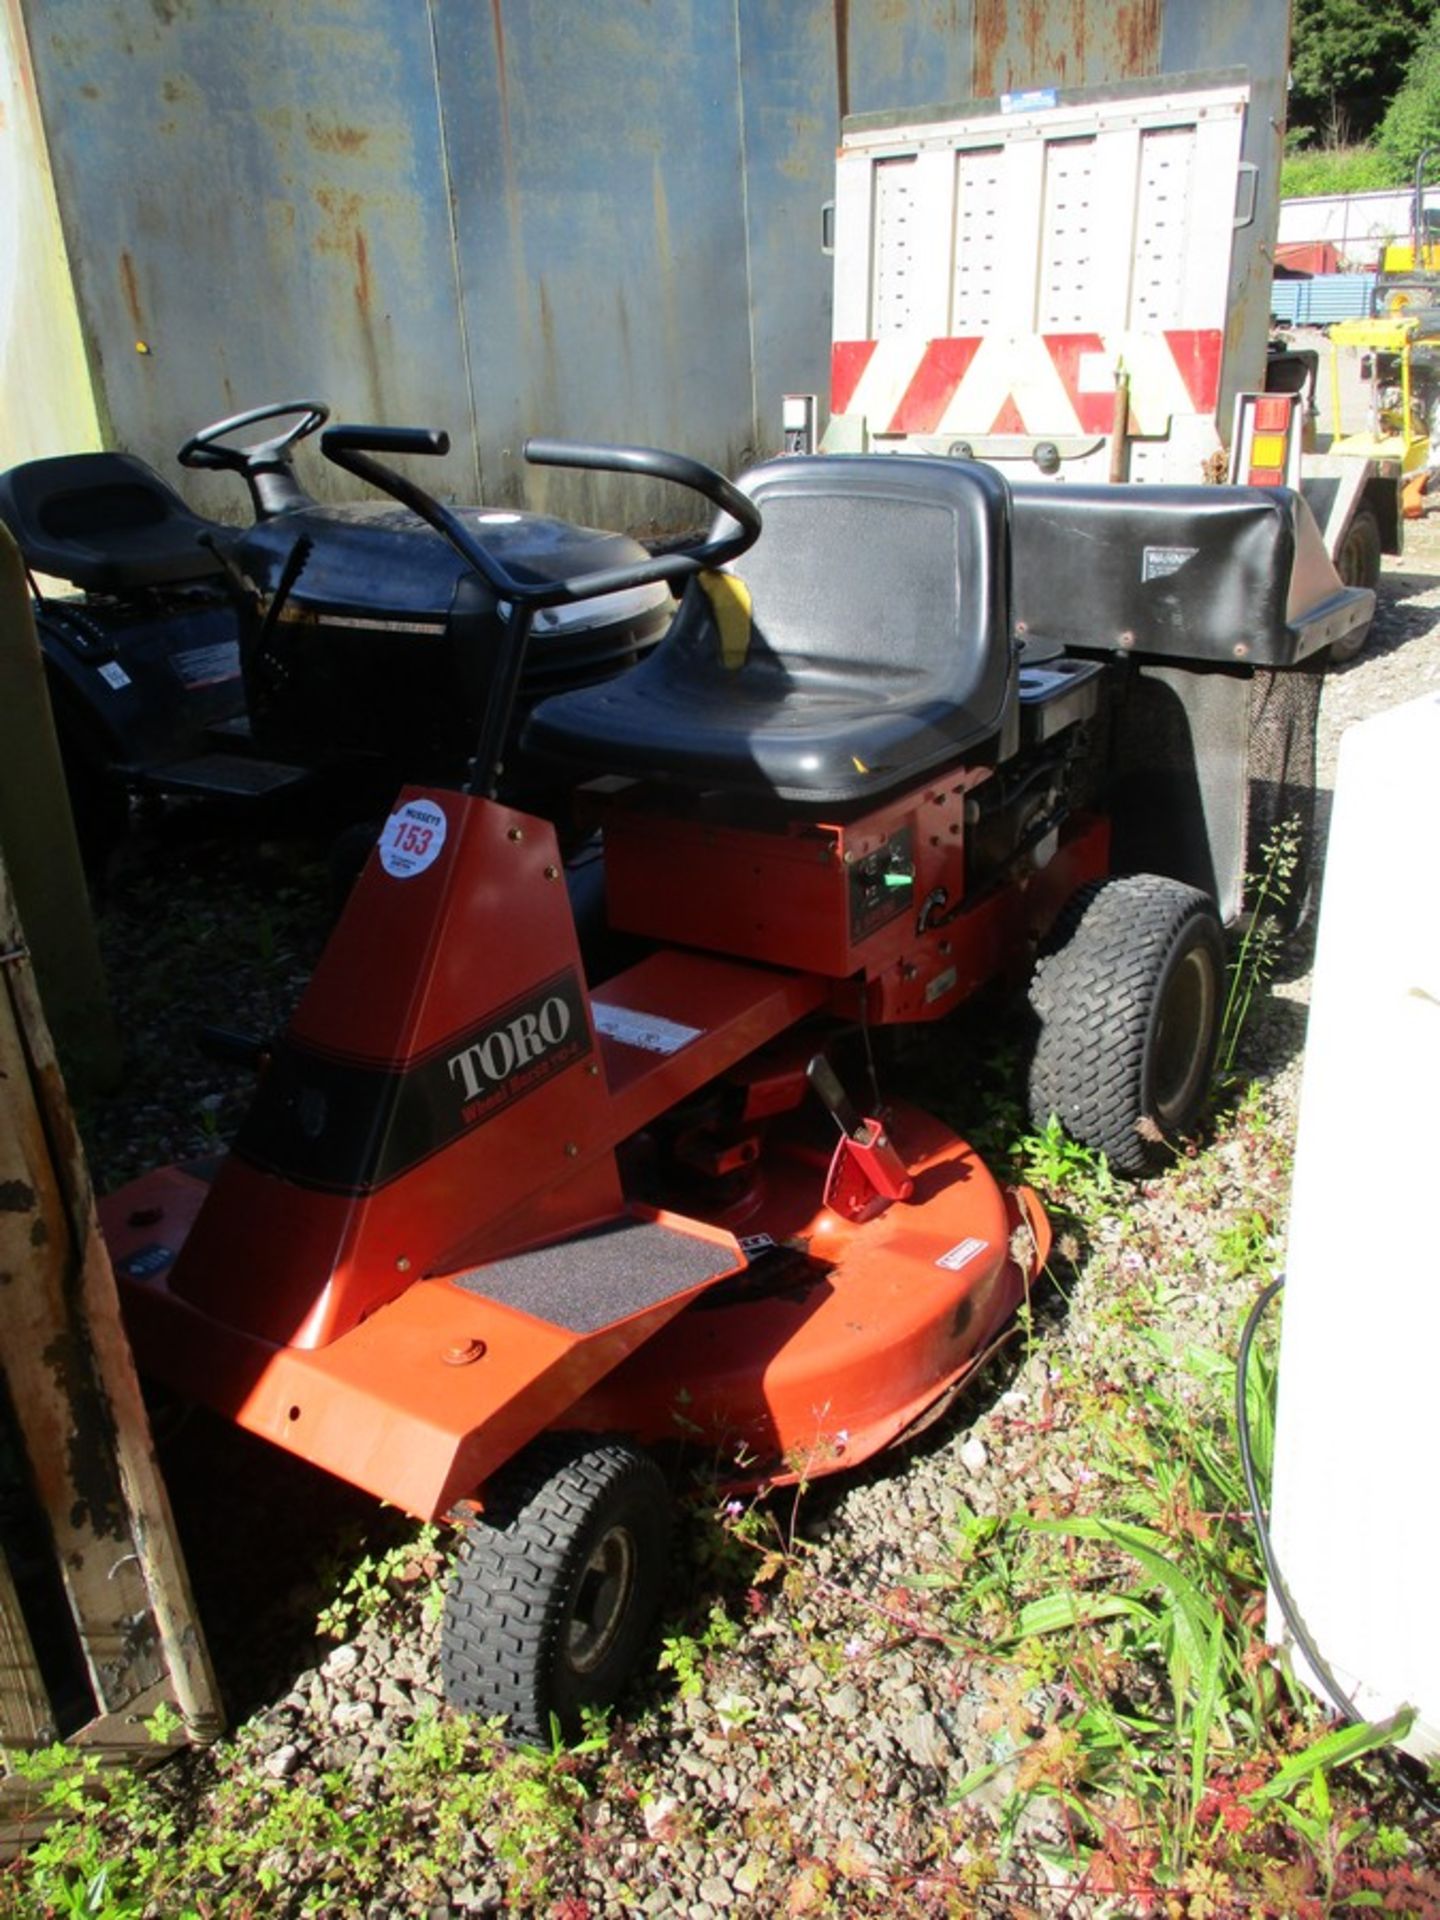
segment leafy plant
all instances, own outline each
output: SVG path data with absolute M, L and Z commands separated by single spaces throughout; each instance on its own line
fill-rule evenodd
M 703 1695 L 710 1658 L 715 1652 L 735 1647 L 741 1636 L 741 1628 L 729 1615 L 720 1601 L 711 1605 L 706 1625 L 696 1634 L 682 1632 L 664 1637 L 658 1663 L 660 1670 L 674 1673 L 681 1698 L 696 1698 Z
M 1277 822 L 1261 847 L 1261 869 L 1248 891 L 1248 916 L 1241 944 L 1230 966 L 1225 1004 L 1222 1013 L 1217 1066 L 1221 1075 L 1233 1072 L 1240 1044 L 1258 994 L 1272 977 L 1283 941 L 1282 915 L 1291 901 L 1300 862 L 1303 828 L 1292 815 Z
M 435 1618 L 443 1601 L 441 1530 L 432 1523 L 419 1526 L 410 1536 L 377 1553 L 365 1552 L 334 1571 L 336 1590 L 317 1615 L 317 1631 L 340 1641 L 406 1594 L 418 1599 L 427 1618 Z
M 1226 1279 L 1253 1277 L 1269 1280 L 1275 1275 L 1276 1237 L 1270 1220 L 1259 1208 L 1250 1207 L 1243 1210 L 1215 1236 L 1213 1251 L 1218 1264 Z
M 1383 4 L 1357 4 L 1357 0 L 1295 0 L 1291 54 L 1291 118 L 1331 147 L 1372 132 L 1387 99 L 1400 83 L 1413 56 L 1418 31 L 1428 15 L 1428 0 L 1388 0 Z
M 1036 1799 L 1059 1805 L 1088 1884 L 1098 1892 L 1174 1887 L 1193 1902 L 1185 1911 L 1224 1911 L 1235 1874 L 1271 1872 L 1279 1858 L 1292 1862 L 1295 1883 L 1339 1888 L 1372 1823 L 1332 1794 L 1330 1775 L 1385 1745 L 1397 1726 L 1353 1728 L 1299 1741 L 1306 1706 L 1272 1664 L 1259 1636 L 1265 1586 L 1247 1514 L 1233 1427 L 1234 1361 L 1219 1352 L 1187 1349 L 1155 1325 L 1139 1332 L 1161 1370 L 1139 1366 L 1126 1393 L 1085 1396 L 1085 1482 L 1099 1506 L 1055 1513 L 1044 1500 L 979 1530 L 962 1522 L 950 1567 L 926 1580 L 957 1624 L 983 1622 L 990 1656 L 1009 1663 L 986 1682 L 995 1706 L 981 1716 L 999 1750 L 955 1789 L 962 1801 L 997 1779 L 1006 1784 L 999 1821 L 1003 1857 Z M 1269 1345 L 1256 1344 L 1247 1385 L 1256 1467 L 1266 1477 L 1273 1448 L 1274 1361 Z M 1300 1910 L 1294 1890 L 1255 1910 L 1287 1915 Z M 1063 1674 L 1060 1711 L 1046 1695 Z M 1241 1222 L 1248 1258 L 1255 1221 Z
M 1104 1156 L 1076 1142 L 1067 1134 L 1057 1117 L 1052 1114 L 1042 1129 L 1021 1136 L 1015 1147 L 1024 1178 L 1072 1214 L 1101 1212 L 1121 1198 L 1121 1190 Z
M 1404 170 L 1373 147 L 1359 146 L 1317 148 L 1304 144 L 1304 129 L 1295 129 L 1287 138 L 1288 151 L 1281 165 L 1280 196 L 1289 199 L 1364 192 L 1405 186 Z

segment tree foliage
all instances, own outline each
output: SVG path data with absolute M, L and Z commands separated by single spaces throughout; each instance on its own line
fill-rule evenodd
M 1411 65 L 1423 29 L 1434 13 L 1434 0 L 1294 0 L 1289 118 L 1294 144 L 1338 147 L 1365 140 L 1373 135 Z
M 1411 173 L 1423 148 L 1440 147 L 1440 15 L 1435 15 L 1422 36 L 1403 83 L 1385 115 L 1376 143 L 1387 160 Z M 1440 153 L 1433 168 L 1427 168 L 1427 177 L 1434 178 L 1440 171 Z

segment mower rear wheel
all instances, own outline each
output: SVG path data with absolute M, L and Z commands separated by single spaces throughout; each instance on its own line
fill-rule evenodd
M 486 1483 L 484 1512 L 466 1532 L 446 1597 L 441 1660 L 446 1699 L 462 1711 L 507 1717 L 507 1738 L 549 1745 L 553 1721 L 568 1740 L 581 1732 L 583 1708 L 611 1706 L 627 1682 L 657 1610 L 664 1584 L 670 1525 L 668 1489 L 658 1464 L 641 1449 L 625 1439 L 561 1433 L 543 1436 Z
M 1115 1171 L 1138 1176 L 1165 1162 L 1177 1138 L 1192 1131 L 1205 1102 L 1218 1043 L 1225 967 L 1222 931 L 1211 901 L 1195 889 L 1163 876 L 1138 875 L 1107 878 L 1081 889 L 1067 906 L 1041 950 L 1032 979 L 1030 1003 L 1039 1028 L 1029 1074 L 1029 1107 L 1033 1124 L 1043 1127 L 1053 1113 L 1080 1144 L 1104 1153 Z

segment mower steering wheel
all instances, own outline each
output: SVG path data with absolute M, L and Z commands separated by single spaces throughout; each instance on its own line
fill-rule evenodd
M 329 407 L 317 401 L 299 400 L 259 407 L 209 425 L 187 439 L 178 450 L 177 459 L 186 468 L 206 470 L 229 470 L 248 473 L 282 459 L 298 441 L 318 430 L 329 418 Z M 292 415 L 301 416 L 293 426 L 271 438 L 239 448 L 221 444 L 228 436 L 250 425 Z

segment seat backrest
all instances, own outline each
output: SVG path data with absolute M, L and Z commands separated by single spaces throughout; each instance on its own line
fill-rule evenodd
M 705 575 L 689 585 L 670 631 L 645 661 L 600 689 L 577 691 L 540 703 L 525 732 L 525 745 L 550 759 L 745 800 L 811 807 L 869 803 L 977 751 L 1003 752 L 1019 689 L 1010 628 L 1008 488 L 1000 474 L 979 465 L 926 457 L 835 455 L 783 458 L 751 471 L 738 483 L 760 507 L 763 525 L 756 543 L 727 569 L 745 594 Z
M 97 591 L 186 581 L 217 572 L 219 563 L 199 542 L 202 532 L 229 538 L 233 532 L 196 514 L 147 464 L 130 454 L 99 452 L 33 460 L 0 474 L 0 514 L 31 568 Z
M 790 669 L 817 668 L 824 677 L 934 682 L 938 693 L 965 687 L 967 697 L 1001 696 L 1009 674 L 1008 493 L 1004 480 L 990 468 L 929 457 L 835 455 L 777 460 L 751 471 L 738 483 L 755 499 L 765 522 L 758 542 L 732 567 L 749 589 L 756 635 Z

